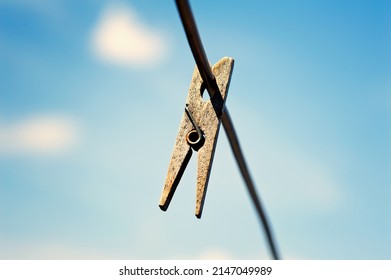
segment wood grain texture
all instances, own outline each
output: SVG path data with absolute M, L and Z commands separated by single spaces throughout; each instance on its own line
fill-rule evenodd
M 197 68 L 195 70 L 193 74 L 186 103 L 188 109 L 191 113 L 204 135 L 205 139 L 204 145 L 198 151 L 197 179 L 196 190 L 196 205 L 195 214 L 197 218 L 201 218 L 205 198 L 210 174 L 220 126 L 220 118 L 227 95 L 234 62 L 232 58 L 224 57 L 212 67 L 212 71 L 215 76 L 221 95 L 217 96 L 217 94 L 208 100 L 204 101 L 202 97 L 203 83 L 202 79 Z M 186 140 L 186 135 L 194 128 L 185 112 L 182 117 L 178 134 L 170 162 L 166 179 L 161 197 L 159 206 L 163 210 L 167 209 L 178 184 L 189 161 L 192 153 L 192 150 Z

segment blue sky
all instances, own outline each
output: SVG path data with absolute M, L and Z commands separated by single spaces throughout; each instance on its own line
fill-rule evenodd
M 202 219 L 194 218 L 195 196 L 196 160 L 192 158 L 167 212 L 163 212 L 157 207 L 194 66 L 194 62 L 173 1 L 98 1 L 0 0 L 0 259 L 203 259 L 208 258 L 253 259 L 270 257 L 265 241 L 227 141 L 225 133 L 221 128 Z M 391 259 L 391 126 L 391 5 L 389 1 L 333 1 L 190 1 L 210 62 L 214 63 L 224 56 L 234 57 L 235 65 L 227 104 L 256 184 L 270 218 L 282 257 L 290 259 Z

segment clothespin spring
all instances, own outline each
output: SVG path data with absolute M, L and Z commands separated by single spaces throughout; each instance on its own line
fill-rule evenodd
M 186 139 L 187 143 L 196 151 L 198 151 L 203 145 L 205 141 L 205 137 L 195 120 L 191 113 L 187 108 L 187 104 L 186 103 L 185 111 L 188 117 L 192 124 L 195 129 L 192 130 L 187 134 Z

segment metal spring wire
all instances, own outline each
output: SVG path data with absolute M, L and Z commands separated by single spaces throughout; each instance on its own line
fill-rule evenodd
M 267 241 L 273 257 L 277 261 L 279 257 L 271 229 L 265 212 L 263 209 L 261 202 L 250 174 L 235 131 L 234 126 L 226 106 L 224 109 L 221 119 L 229 141 L 232 150 L 244 180 L 257 213 L 266 235 Z M 220 92 L 214 76 L 212 72 L 204 49 L 197 28 L 190 6 L 187 0 L 176 0 L 177 8 L 192 52 L 199 71 L 208 92 L 211 97 L 216 94 L 220 94 Z

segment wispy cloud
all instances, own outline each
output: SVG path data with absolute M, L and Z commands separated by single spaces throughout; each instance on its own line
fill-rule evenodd
M 305 211 L 309 209 L 318 210 L 331 210 L 339 206 L 343 197 L 342 190 L 338 187 L 339 183 L 333 176 L 331 171 L 316 160 L 303 153 L 299 155 L 292 151 L 286 151 L 282 154 L 278 154 L 278 151 L 274 151 L 274 158 L 270 157 L 267 165 L 264 165 L 264 181 L 266 185 L 273 186 L 273 191 L 269 188 L 270 196 L 277 202 L 276 204 L 285 209 L 289 208 L 298 211 Z
M 92 34 L 92 48 L 94 53 L 100 58 L 107 62 L 122 65 L 151 65 L 161 61 L 165 54 L 167 49 L 167 45 L 163 36 L 143 23 L 133 9 L 123 6 L 109 6 L 103 12 L 101 17 L 95 27 Z
M 74 244 L 70 244 L 63 241 L 59 242 L 48 241 L 44 242 L 33 240 L 29 242 L 25 240 L 19 240 L 11 238 L 2 238 L 0 235 L 0 244 L 2 249 L 0 253 L 0 259 L 30 259 L 53 260 L 72 260 L 76 259 L 81 260 L 85 259 L 87 260 L 128 259 L 128 256 L 115 252 L 98 248 L 93 248 L 86 246 L 82 246 Z
M 38 115 L 29 117 L 14 123 L 0 123 L 0 154 L 57 154 L 68 150 L 76 144 L 79 134 L 79 125 L 74 119 L 62 116 Z
M 264 198 L 268 205 L 273 205 L 273 209 L 288 213 L 312 213 L 307 210 L 315 211 L 328 212 L 338 209 L 346 202 L 345 191 L 334 167 L 327 162 L 313 155 L 303 146 L 293 143 L 283 132 L 276 128 L 277 126 L 270 117 L 242 109 L 239 114 L 246 119 L 251 120 L 251 116 L 255 116 L 259 120 L 257 124 L 258 130 L 247 128 L 252 134 L 243 135 L 242 138 L 251 135 L 252 139 L 257 139 L 257 146 L 248 145 L 243 147 L 248 158 L 251 164 L 250 168 L 255 175 L 255 180 L 260 193 Z M 243 126 L 250 126 L 254 124 L 254 121 L 243 122 Z M 228 178 L 226 178 L 228 186 Z

